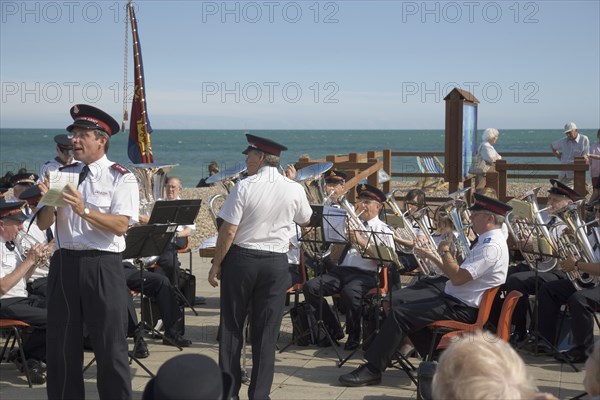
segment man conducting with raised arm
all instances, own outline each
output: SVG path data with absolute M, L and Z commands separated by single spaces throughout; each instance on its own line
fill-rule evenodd
M 288 148 L 270 140 L 247 134 L 249 145 L 245 152 L 248 177 L 236 184 L 218 214 L 224 221 L 219 230 L 215 254 L 208 278 L 209 283 L 214 287 L 218 286 L 217 279 L 221 279 L 221 334 L 219 350 L 219 363 L 222 370 L 234 376 L 234 396 L 238 395 L 241 384 L 240 354 L 243 343 L 243 328 L 246 315 L 250 310 L 250 318 L 253 365 L 248 395 L 250 399 L 268 399 L 273 379 L 276 345 L 283 314 L 286 290 L 291 284 L 287 255 L 293 222 L 303 225 L 308 225 L 312 211 L 302 186 L 279 173 L 280 153 Z

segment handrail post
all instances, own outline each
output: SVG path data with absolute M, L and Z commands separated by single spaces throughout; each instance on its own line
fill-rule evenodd
M 497 191 L 498 199 L 503 202 L 507 200 L 507 194 L 506 196 L 507 186 L 507 161 L 503 159 L 495 161 L 496 170 L 497 174 Z
M 588 168 L 588 164 L 586 158 L 577 156 L 574 161 L 574 166 L 580 166 L 585 165 L 585 169 L 581 168 L 574 168 L 574 185 L 573 189 L 582 196 L 587 195 L 586 184 L 586 172 Z
M 383 152 L 383 170 L 391 177 L 392 175 L 392 153 L 391 149 L 384 149 Z M 391 179 L 390 180 L 384 183 L 383 184 L 383 193 L 387 193 L 391 192 L 391 183 L 392 183 Z

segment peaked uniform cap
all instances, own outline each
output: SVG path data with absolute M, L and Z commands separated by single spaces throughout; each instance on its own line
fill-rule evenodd
M 341 171 L 335 170 L 329 170 L 325 175 L 325 181 L 328 183 L 339 183 L 345 181 L 347 177 L 347 174 Z
M 512 210 L 512 207 L 496 199 L 491 198 L 477 193 L 474 193 L 475 203 L 468 210 L 475 211 L 486 211 L 502 216 L 506 216 L 507 213 Z
M 0 201 L 0 219 L 8 218 L 23 222 L 27 219 L 27 216 L 24 214 L 23 209 L 26 203 L 25 201 L 12 202 Z
M 59 134 L 54 137 L 54 140 L 56 144 L 60 147 L 67 148 L 73 148 L 72 143 L 71 136 L 69 135 L 63 134 Z
M 249 134 L 246 134 L 247 139 L 249 146 L 241 153 L 247 155 L 250 150 L 258 150 L 271 155 L 280 156 L 282 151 L 288 150 L 288 148 L 270 139 L 264 138 Z
M 21 184 L 34 184 L 38 179 L 38 175 L 33 173 L 27 172 L 23 173 L 17 174 L 11 177 L 10 182 L 13 187 L 16 185 Z
M 568 197 L 570 200 L 575 201 L 582 197 L 577 193 L 577 192 L 558 180 L 554 179 L 549 179 L 552 186 L 548 191 L 548 193 L 556 195 Z
M 386 196 L 382 191 L 375 187 L 371 185 L 367 184 L 360 184 L 357 189 L 358 197 L 367 197 L 375 200 L 381 203 L 385 202 Z
M 111 136 L 119 132 L 120 128 L 119 124 L 110 115 L 95 107 L 81 104 L 82 105 L 76 105 L 71 108 L 70 113 L 74 122 L 65 129 L 70 132 L 76 127 L 87 129 L 98 129 L 104 131 L 110 136 Z

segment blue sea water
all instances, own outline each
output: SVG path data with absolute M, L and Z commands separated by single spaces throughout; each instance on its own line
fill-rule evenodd
M 394 151 L 444 151 L 444 130 L 252 130 L 253 134 L 270 138 L 287 146 L 289 151 L 282 153 L 282 164 L 292 163 L 305 153 L 312 159 L 319 159 L 331 154 L 365 153 L 369 150 L 381 151 L 388 148 Z M 242 153 L 247 144 L 243 130 L 156 130 L 150 135 L 155 163 L 179 165 L 169 173 L 181 177 L 184 187 L 194 187 L 200 178 L 208 175 L 208 164 L 214 159 L 222 168 L 245 161 Z M 5 129 L 0 129 L 0 176 L 23 167 L 38 173 L 41 164 L 55 156 L 53 136 L 65 132 L 58 129 Z M 530 163 L 554 163 L 554 158 L 527 157 L 527 152 L 545 152 L 550 150 L 550 143 L 564 136 L 561 130 L 501 130 L 499 139 L 495 147 L 498 152 L 524 152 L 523 157 L 510 158 L 509 162 Z M 108 155 L 110 159 L 126 166 L 132 164 L 127 157 L 127 135 L 121 133 L 112 138 Z M 394 158 L 393 169 L 408 172 L 418 172 L 415 157 Z M 582 129 L 581 133 L 589 137 L 591 142 L 596 142 L 596 131 Z

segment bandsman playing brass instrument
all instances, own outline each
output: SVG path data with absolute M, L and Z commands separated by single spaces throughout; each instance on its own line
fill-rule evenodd
M 383 324 L 381 330 L 365 354 L 366 363 L 350 373 L 340 376 L 339 381 L 346 386 L 362 386 L 380 384 L 382 373 L 388 366 L 405 335 L 409 335 L 422 354 L 429 349 L 431 338 L 430 332 L 424 328 L 431 322 L 450 319 L 470 323 L 476 320 L 481 299 L 486 290 L 501 285 L 505 280 L 509 261 L 508 248 L 500 228 L 507 212 L 511 210 L 510 206 L 496 200 L 476 194 L 476 202 L 470 209 L 473 229 L 479 236 L 479 240 L 465 261 L 459 265 L 455 259 L 447 242 L 441 242 L 437 250 L 441 255 L 440 267 L 449 278 L 445 286 L 443 294 L 433 293 L 427 298 L 394 306 L 390 314 Z
M 569 309 L 572 321 L 571 328 L 574 347 L 557 355 L 558 360 L 566 360 L 572 363 L 580 363 L 585 362 L 589 350 L 591 351 L 594 341 L 593 329 L 594 325 L 594 313 L 600 303 L 600 288 L 596 285 L 592 284 L 579 290 L 576 289 L 572 282 L 566 279 L 562 279 L 542 284 L 539 290 L 539 334 L 551 343 L 554 341 L 557 324 L 559 319 L 555 317 L 559 314 L 561 305 L 566 304 Z M 560 261 L 560 267 L 565 273 L 570 272 L 586 273 L 597 278 L 600 277 L 600 262 L 590 262 L 570 256 L 566 259 Z M 594 252 L 598 261 L 600 254 L 598 249 L 600 234 L 597 222 L 600 217 L 600 202 L 596 202 L 593 207 L 596 217 L 596 225 L 590 228 L 589 242 L 594 246 Z
M 509 275 L 505 287 L 507 292 L 517 290 L 524 294 L 519 300 L 513 314 L 513 323 L 515 329 L 511 339 L 512 343 L 518 343 L 526 339 L 527 333 L 527 310 L 529 305 L 528 296 L 535 294 L 536 285 L 540 286 L 545 283 L 565 279 L 565 273 L 557 267 L 547 272 L 535 271 L 518 272 Z M 566 226 L 555 214 L 559 210 L 568 206 L 582 196 L 566 185 L 555 179 L 551 179 L 550 182 L 552 186 L 548 191 L 547 209 L 550 219 L 546 223 L 552 237 L 550 239 L 555 242 L 565 230 Z M 548 352 L 552 350 L 544 343 L 539 342 L 537 351 Z M 533 349 L 534 341 L 530 340 L 524 347 L 529 350 Z M 526 248 L 530 248 L 532 243 L 521 244 Z
M 360 321 L 361 311 L 361 299 L 368 291 L 376 286 L 377 262 L 371 259 L 363 258 L 368 239 L 359 232 L 364 228 L 363 232 L 386 233 L 383 239 L 387 240 L 386 246 L 393 249 L 392 232 L 378 216 L 386 197 L 382 191 L 371 185 L 362 184 L 357 188 L 358 198 L 356 209 L 356 214 L 360 220 L 360 227 L 354 226 L 348 230 L 347 235 L 351 242 L 345 245 L 339 244 L 332 245 L 330 258 L 336 265 L 327 273 L 322 276 L 309 280 L 304 287 L 305 300 L 317 310 L 315 315 L 319 316 L 321 278 L 323 283 L 322 292 L 323 296 L 330 296 L 340 292 L 342 303 L 346 310 L 346 328 L 348 336 L 344 349 L 353 350 L 359 346 L 361 331 Z M 323 300 L 323 320 L 332 338 L 338 340 L 343 338 L 344 334 L 334 314 L 327 303 Z M 331 344 L 326 336 L 318 345 L 327 346 Z

